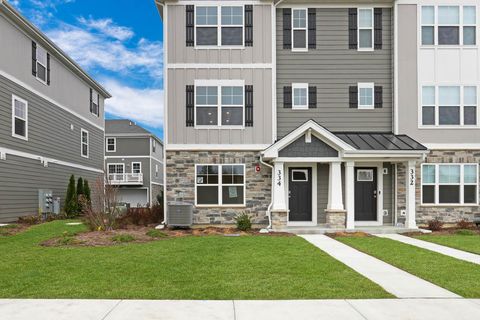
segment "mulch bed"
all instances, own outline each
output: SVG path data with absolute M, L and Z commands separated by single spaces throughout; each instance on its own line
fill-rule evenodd
M 149 226 L 135 226 L 131 225 L 121 229 L 109 231 L 92 231 L 82 232 L 74 235 L 66 234 L 61 237 L 52 238 L 41 243 L 42 246 L 54 247 L 63 246 L 108 246 L 129 243 L 144 243 L 154 241 L 164 240 L 188 236 L 210 236 L 214 235 L 219 236 L 265 236 L 286 237 L 295 235 L 289 233 L 279 232 L 264 234 L 255 229 L 247 232 L 238 230 L 234 228 L 208 227 L 204 228 L 182 229 L 171 229 L 167 228 L 162 230 L 155 230 L 155 225 Z M 122 237 L 129 237 L 128 241 L 118 241 Z M 155 231 L 155 236 L 151 236 L 146 233 Z
M 30 227 L 31 226 L 30 224 L 16 223 L 14 224 L 8 224 L 10 225 L 0 227 L 0 237 L 2 237 L 11 236 L 19 233 L 24 231 Z
M 343 231 L 341 232 L 328 233 L 324 234 L 326 235 L 333 238 L 340 237 L 369 237 L 372 235 L 364 232 L 347 232 Z

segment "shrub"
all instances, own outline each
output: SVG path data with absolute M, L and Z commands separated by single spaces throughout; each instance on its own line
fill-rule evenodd
M 163 221 L 163 206 L 159 205 L 155 205 L 150 208 L 139 208 L 141 207 L 133 208 L 128 208 L 127 212 L 119 218 L 117 220 L 118 225 L 124 227 L 130 224 L 141 226 L 146 226 L 150 224 L 154 224 L 159 223 Z
M 62 234 L 62 235 L 58 242 L 62 245 L 69 245 L 75 243 L 75 239 L 74 237 L 75 233 L 71 233 L 67 231 L 64 231 Z
M 95 194 L 94 203 L 89 203 L 83 198 L 83 203 L 84 223 L 92 230 L 100 231 L 113 230 L 116 224 L 116 221 L 119 217 L 118 204 L 117 200 L 118 188 L 110 184 L 108 178 L 100 177 L 96 180 L 94 196 Z
M 85 198 L 85 199 L 89 204 L 91 201 L 91 192 L 88 181 L 87 179 L 84 179 L 84 185 L 83 190 Z
M 159 230 L 155 229 L 151 229 L 145 234 L 153 238 L 161 238 L 169 236 L 165 233 Z
M 19 217 L 17 221 L 19 222 L 17 223 L 31 225 L 37 224 L 42 222 L 42 218 L 41 215 L 30 215 L 32 216 L 27 216 Z
M 134 241 L 135 239 L 132 235 L 126 234 L 119 234 L 112 237 L 112 241 L 117 242 L 125 243 L 128 242 Z
M 250 216 L 246 213 L 244 212 L 236 217 L 235 218 L 237 229 L 241 230 L 242 231 L 247 231 L 251 229 L 252 224 Z
M 468 229 L 472 227 L 473 225 L 473 223 L 465 219 L 463 219 L 457 222 L 457 227 L 460 229 Z
M 84 183 L 82 177 L 79 177 L 77 182 L 77 186 L 76 190 L 77 196 L 85 195 L 84 194 Z
M 471 230 L 465 229 L 460 229 L 455 232 L 455 234 L 459 235 L 468 236 L 475 235 L 475 232 Z
M 67 189 L 67 193 L 66 194 L 64 210 L 67 216 L 67 217 L 71 218 L 77 216 L 78 214 L 78 200 L 75 185 L 75 179 L 74 175 L 71 175 Z
M 443 222 L 437 219 L 432 220 L 428 221 L 428 229 L 432 231 L 437 231 L 441 230 L 444 224 Z

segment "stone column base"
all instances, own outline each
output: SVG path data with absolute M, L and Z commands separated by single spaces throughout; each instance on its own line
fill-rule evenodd
M 286 228 L 287 226 L 288 216 L 288 212 L 285 210 L 272 210 L 271 213 L 272 225 L 272 229 L 275 230 L 281 230 Z
M 326 224 L 328 228 L 337 229 L 342 229 L 346 228 L 346 217 L 347 211 L 345 210 L 327 210 L 329 209 L 325 210 L 326 214 Z

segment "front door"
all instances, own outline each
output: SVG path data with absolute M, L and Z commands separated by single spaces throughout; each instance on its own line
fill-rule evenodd
M 301 222 L 312 221 L 312 168 L 289 168 L 289 221 L 294 222 Z
M 377 221 L 377 168 L 355 168 L 355 221 Z

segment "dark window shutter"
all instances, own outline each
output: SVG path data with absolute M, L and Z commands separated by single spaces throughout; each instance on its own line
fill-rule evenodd
M 245 126 L 248 127 L 253 127 L 253 86 L 251 85 L 246 85 L 245 88 Z
M 383 106 L 383 87 L 381 86 L 375 86 L 374 89 L 374 108 L 382 108 Z
M 194 86 L 192 85 L 187 85 L 186 88 L 186 126 L 189 127 L 193 127 L 194 125 Z
M 93 113 L 93 91 L 90 87 L 90 112 Z
M 283 11 L 283 48 L 286 49 L 291 49 L 292 45 L 291 41 L 292 37 L 291 32 L 291 9 L 289 8 L 284 8 Z
M 50 55 L 51 54 L 47 53 L 47 85 L 50 85 Z
M 190 47 L 194 46 L 194 5 L 187 5 L 186 8 L 186 47 Z
M 348 11 L 349 19 L 348 17 L 349 25 L 349 49 L 357 49 L 357 28 L 358 30 L 357 23 L 357 8 L 349 8 Z
M 358 87 L 356 86 L 350 86 L 349 89 L 349 107 L 352 108 L 358 108 Z
M 374 49 L 382 49 L 382 8 L 375 8 L 374 11 Z
M 309 108 L 317 108 L 317 87 L 313 86 L 311 86 L 308 88 L 309 102 Z
M 292 108 L 292 87 L 290 86 L 284 86 L 284 108 Z
M 314 8 L 309 8 L 308 11 L 308 48 L 311 49 L 315 49 L 316 47 L 316 9 Z
M 245 46 L 250 47 L 254 46 L 253 45 L 253 5 L 245 5 Z
M 37 62 L 36 56 L 36 52 L 37 46 L 35 42 L 33 40 L 32 42 L 32 75 L 35 76 L 37 75 L 36 66 L 36 60 Z

